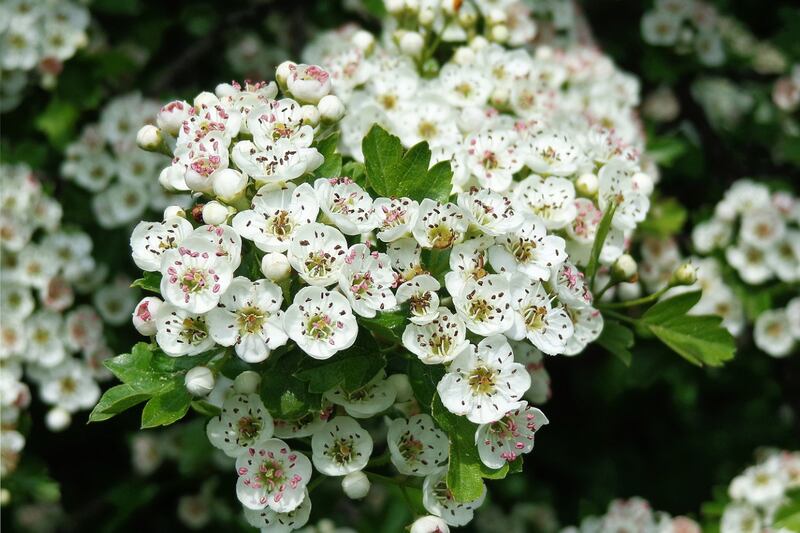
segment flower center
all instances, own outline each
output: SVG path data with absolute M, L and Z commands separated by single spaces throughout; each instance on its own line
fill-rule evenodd
M 240 331 L 244 331 L 248 333 L 256 333 L 260 331 L 264 322 L 268 315 L 260 309 L 253 307 L 246 307 L 239 310 L 238 315 L 238 322 Z
M 425 292 L 414 294 L 409 300 L 410 309 L 413 314 L 418 316 L 426 314 L 430 306 L 431 299 L 431 295 L 429 291 L 425 291 Z
M 283 465 L 280 461 L 273 459 L 266 459 L 259 465 L 259 471 L 255 477 L 262 486 L 266 486 L 268 491 L 271 492 L 285 483 L 286 479 L 286 474 Z
M 332 459 L 336 463 L 340 465 L 348 464 L 355 458 L 355 452 L 353 439 L 349 438 L 341 437 L 336 439 L 326 451 L 326 455 Z
M 469 378 L 469 384 L 474 394 L 482 395 L 492 394 L 495 390 L 495 375 L 493 371 L 485 366 L 481 366 L 471 371 Z
M 246 416 L 239 419 L 237 428 L 238 436 L 237 440 L 239 444 L 252 442 L 260 434 L 262 427 L 261 420 L 251 417 Z
M 317 252 L 315 253 L 310 253 L 304 264 L 306 268 L 308 275 L 312 277 L 325 277 L 330 273 L 333 260 L 330 254 L 323 252 Z
M 524 321 L 528 330 L 540 330 L 544 328 L 545 324 L 545 318 L 547 314 L 547 308 L 542 306 L 531 306 L 527 308 L 523 314 Z
M 442 249 L 449 247 L 455 241 L 456 235 L 452 229 L 446 225 L 439 223 L 428 229 L 428 238 L 431 243 L 433 248 Z
M 494 311 L 494 307 L 484 298 L 475 298 L 470 301 L 469 308 L 469 314 L 474 320 L 482 322 L 489 319 Z
M 423 442 L 415 438 L 408 432 L 404 434 L 398 447 L 401 454 L 408 462 L 415 462 L 422 453 L 424 448 Z
M 183 341 L 191 345 L 198 344 L 206 339 L 208 334 L 204 318 L 200 317 L 195 319 L 191 318 L 187 318 L 183 320 L 180 336 Z
M 333 334 L 334 330 L 332 322 L 329 316 L 322 314 L 315 314 L 308 319 L 306 325 L 306 335 L 316 340 L 324 340 L 329 338 Z
M 526 263 L 532 260 L 537 244 L 531 240 L 524 240 L 520 239 L 510 247 L 510 251 L 517 261 L 522 263 Z
M 288 211 L 280 210 L 275 216 L 271 217 L 267 223 L 267 231 L 276 237 L 280 240 L 283 240 L 292 234 L 294 228 L 294 224 Z

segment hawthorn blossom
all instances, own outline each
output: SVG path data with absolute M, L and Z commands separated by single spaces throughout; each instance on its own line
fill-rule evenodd
M 352 418 L 344 416 L 338 416 L 330 420 L 313 434 L 311 443 L 312 449 L 312 459 L 314 466 L 320 473 L 330 476 L 341 476 L 362 470 L 367 464 L 373 449 L 373 441 L 369 434 Z
M 315 286 L 329 286 L 336 282 L 347 257 L 348 247 L 345 237 L 335 228 L 318 223 L 311 223 L 303 226 L 295 232 L 288 249 L 289 262 L 296 272 L 308 283 Z
M 443 519 L 448 525 L 455 526 L 465 525 L 471 521 L 473 517 L 474 510 L 480 507 L 485 499 L 486 489 L 483 484 L 481 495 L 475 500 L 464 503 L 458 503 L 446 483 L 447 468 L 442 467 L 425 477 L 423 485 L 423 505 L 428 512 Z
M 422 248 L 442 249 L 448 248 L 460 242 L 463 238 L 468 225 L 460 208 L 452 203 L 443 204 L 425 197 L 420 205 L 417 219 L 412 231 L 414 237 Z
M 212 418 L 208 423 L 206 429 L 207 436 L 212 445 L 221 450 L 229 457 L 237 457 L 250 449 L 260 445 L 272 437 L 274 428 L 272 417 L 265 407 L 258 394 L 234 394 L 225 399 L 221 407 L 220 414 Z
M 549 230 L 564 228 L 571 224 L 576 218 L 578 214 L 578 207 L 576 201 L 574 184 L 569 179 L 554 176 L 545 178 L 534 174 L 528 177 L 517 185 L 514 190 L 513 197 L 517 206 L 541 219 Z
M 348 299 L 355 313 L 368 318 L 374 317 L 378 311 L 382 312 L 394 308 L 396 304 L 395 295 L 391 292 L 391 288 L 395 281 L 395 275 L 391 268 L 389 256 L 378 252 L 371 252 L 365 244 L 354 244 L 348 251 L 339 274 L 339 287 Z
M 233 276 L 233 269 L 223 256 L 218 255 L 218 249 L 207 241 L 199 239 L 185 240 L 178 248 L 170 249 L 163 253 L 161 268 L 162 275 L 161 292 L 166 301 L 175 306 L 193 313 L 205 313 L 215 307 L 230 284 Z
M 262 531 L 291 531 L 301 528 L 306 525 L 309 519 L 311 510 L 311 499 L 306 489 L 302 502 L 293 510 L 286 512 L 276 512 L 268 507 L 258 510 L 251 509 L 245 507 L 244 514 L 246 521 L 252 526 L 258 528 Z
M 357 323 L 347 299 L 339 293 L 312 286 L 303 288 L 295 295 L 293 303 L 284 311 L 284 332 L 306 353 L 316 359 L 327 359 L 339 351 L 349 348 L 355 341 L 358 331 Z
M 484 336 L 503 333 L 513 326 L 514 319 L 511 310 L 511 291 L 507 277 L 500 274 L 490 274 L 480 279 L 467 281 L 460 292 L 451 294 L 454 306 L 458 315 L 464 322 L 467 328 L 474 333 Z
M 419 208 L 419 203 L 408 198 L 378 198 L 373 202 L 373 206 L 376 228 L 376 237 L 383 242 L 394 242 L 401 238 L 409 236 L 416 220 Z
M 498 272 L 511 274 L 519 271 L 534 280 L 547 280 L 551 275 L 552 269 L 560 266 L 568 258 L 565 250 L 566 244 L 563 238 L 553 235 L 548 235 L 542 220 L 535 216 L 530 215 L 525 217 L 523 224 L 517 231 L 507 233 L 496 238 L 496 244 L 488 249 L 489 260 L 492 267 Z
M 138 222 L 131 235 L 130 244 L 132 251 L 132 257 L 137 267 L 148 272 L 159 271 L 161 266 L 161 257 L 165 251 L 176 248 L 193 232 L 192 224 L 183 218 L 175 217 L 164 222 Z
M 165 302 L 160 308 L 156 316 L 156 341 L 160 348 L 168 355 L 175 357 L 187 355 L 196 355 L 210 349 L 214 346 L 214 340 L 209 334 L 206 319 L 202 314 L 194 314 Z
M 245 508 L 256 510 L 268 508 L 277 513 L 288 513 L 298 508 L 306 498 L 305 488 L 311 476 L 312 468 L 311 463 L 306 456 L 301 453 L 291 450 L 285 442 L 279 439 L 270 438 L 250 448 L 236 458 L 236 470 L 239 476 L 236 487 L 237 497 Z
M 540 283 L 516 277 L 511 280 L 512 294 L 512 306 L 515 311 L 514 324 L 508 333 L 509 337 L 515 340 L 526 338 L 535 346 L 543 352 L 550 355 L 556 355 L 564 352 L 569 338 L 573 335 L 574 328 L 572 322 L 564 309 L 560 306 L 554 307 L 549 296 Z
M 440 300 L 437 292 L 441 287 L 438 281 L 432 276 L 425 274 L 421 274 L 403 283 L 398 287 L 395 295 L 398 304 L 408 303 L 410 315 L 409 319 L 413 324 L 421 325 L 429 323 L 438 317 Z
M 534 445 L 534 434 L 543 426 L 549 423 L 547 417 L 537 408 L 529 406 L 523 401 L 520 407 L 507 413 L 503 418 L 496 422 L 480 425 L 475 434 L 475 441 L 481 461 L 487 466 L 494 469 L 501 468 L 505 463 L 514 461 L 519 455 L 531 452 Z
M 487 132 L 474 135 L 466 139 L 467 155 L 466 164 L 471 173 L 475 176 L 482 187 L 486 187 L 493 191 L 501 192 L 508 189 L 515 173 L 522 169 L 524 162 L 517 152 L 514 137 L 508 132 Z
M 354 390 L 345 390 L 341 385 L 324 393 L 324 398 L 334 404 L 342 406 L 350 417 L 359 418 L 369 418 L 386 410 L 394 404 L 397 393 L 396 389 L 386 380 L 384 372 L 380 372 L 364 386 Z
M 392 420 L 389 424 L 387 440 L 392 463 L 402 475 L 427 476 L 437 470 L 446 459 L 448 455 L 449 442 L 446 434 L 436 427 L 431 416 L 427 414 L 416 414 L 407 419 L 399 418 Z
M 464 353 L 471 353 L 473 349 L 466 336 L 466 327 L 463 320 L 446 308 L 440 307 L 435 318 L 429 322 L 422 324 L 412 323 L 406 326 L 402 336 L 403 346 L 418 357 L 424 364 L 438 364 L 450 362 Z
M 494 236 L 501 236 L 518 229 L 523 221 L 522 217 L 516 210 L 510 199 L 490 190 L 473 188 L 469 191 L 459 194 L 457 201 L 469 224 L 476 227 L 484 234 Z

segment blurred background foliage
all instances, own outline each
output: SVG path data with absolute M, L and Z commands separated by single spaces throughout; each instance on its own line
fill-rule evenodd
M 575 523 L 588 514 L 602 514 L 611 498 L 641 495 L 657 509 L 702 519 L 701 506 L 750 462 L 758 446 L 796 448 L 800 438 L 800 358 L 772 359 L 755 349 L 750 339 L 742 340 L 736 359 L 722 368 L 696 368 L 654 342 L 638 343 L 630 367 L 595 345 L 580 356 L 549 358 L 546 366 L 552 377 L 552 399 L 543 407 L 552 423 L 538 436 L 535 452 L 527 458 L 525 473 L 491 484 L 491 503 L 508 513 L 520 502 L 552 505 L 561 524 Z M 92 0 L 91 44 L 67 63 L 53 91 L 32 86 L 19 106 L 2 117 L 2 160 L 25 161 L 38 170 L 65 207 L 65 220 L 78 224 L 91 223 L 87 194 L 57 177 L 63 149 L 114 95 L 136 91 L 160 101 L 191 96 L 222 81 L 269 75 L 273 64 L 298 55 L 313 33 L 353 20 L 375 29 L 382 3 L 320 0 L 226 2 L 210 0 L 150 2 L 143 0 Z M 35 530 L 36 521 L 25 514 L 24 503 L 60 500 L 64 531 L 164 531 L 185 529 L 175 513 L 178 499 L 185 494 L 208 494 L 213 518 L 206 530 L 248 530 L 238 513 L 230 471 L 219 471 L 199 418 L 157 434 L 168 451 L 165 464 L 149 477 L 132 473 L 130 441 L 138 426 L 137 413 L 128 412 L 100 425 L 73 424 L 65 433 L 51 434 L 41 425 L 31 427 L 25 456 L 17 475 L 8 482 L 21 497 L 13 503 L 23 512 L 2 514 L 2 525 L 11 531 Z M 650 149 L 661 165 L 660 196 L 678 201 L 662 205 L 661 220 L 651 221 L 651 232 L 676 236 L 688 249 L 685 223 L 703 219 L 732 182 L 746 175 L 797 189 L 800 182 L 800 138 L 751 113 L 730 130 L 715 127 L 692 95 L 692 83 L 704 75 L 722 76 L 749 89 L 758 106 L 770 99 L 771 79 L 734 62 L 713 69 L 642 42 L 638 23 L 650 3 L 636 0 L 588 0 L 580 4 L 600 46 L 624 69 L 641 77 L 643 96 L 664 85 L 672 88 L 680 104 L 680 116 L 665 123 L 646 122 Z M 795 1 L 729 0 L 714 2 L 721 11 L 745 23 L 759 39 L 769 40 L 793 62 L 800 62 L 800 9 Z M 395 487 L 376 487 L 365 504 L 315 497 L 312 519 L 326 516 L 364 531 L 400 531 L 410 521 L 404 497 Z M 98 255 L 115 270 L 133 272 L 128 262 L 126 232 L 95 230 Z M 243 34 L 256 36 L 269 52 L 234 68 L 229 52 Z M 133 328 L 111 343 L 119 351 L 134 343 Z M 33 420 L 42 420 L 46 409 L 34 403 Z M 470 528 L 486 524 L 479 518 Z

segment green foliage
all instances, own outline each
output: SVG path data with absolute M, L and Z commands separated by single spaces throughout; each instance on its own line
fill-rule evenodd
M 312 411 L 321 409 L 322 398 L 320 393 L 309 392 L 307 383 L 295 376 L 301 362 L 307 357 L 296 351 L 291 351 L 281 356 L 270 370 L 262 374 L 260 395 L 266 407 L 275 418 L 297 419 Z
M 702 316 L 687 315 L 688 311 L 699 301 L 701 294 L 700 290 L 681 294 L 657 303 L 645 312 L 640 320 L 654 335 L 680 355 L 696 365 L 721 366 L 724 362 L 733 358 L 735 351 L 735 342 L 730 333 L 720 325 L 722 320 L 719 316 L 700 315 Z
M 421 408 L 430 413 L 430 411 L 436 391 L 436 387 L 438 383 L 444 375 L 444 368 L 440 365 L 427 365 L 423 363 L 417 358 L 410 358 L 408 361 L 407 374 L 415 396 L 419 403 Z
M 794 489 L 786 494 L 788 500 L 781 506 L 780 506 L 775 514 L 773 526 L 775 530 L 800 531 L 800 489 Z
M 317 142 L 316 147 L 324 159 L 323 164 L 315 171 L 315 175 L 319 177 L 331 178 L 340 176 L 342 172 L 342 155 L 336 151 L 340 136 L 339 132 L 335 132 Z
M 379 313 L 374 317 L 370 318 L 358 316 L 359 325 L 367 329 L 374 334 L 381 338 L 396 342 L 400 342 L 407 323 L 408 312 L 406 308 L 396 311 Z
M 426 142 L 419 143 L 405 152 L 399 138 L 389 133 L 379 125 L 374 124 L 362 142 L 368 184 L 378 195 L 388 197 L 407 197 L 419 201 L 428 198 L 442 202 L 446 202 L 450 196 L 452 172 L 447 161 L 438 163 L 429 168 L 431 156 L 431 152 Z
M 663 199 L 651 206 L 646 219 L 640 224 L 639 229 L 642 233 L 662 238 L 668 238 L 679 233 L 685 224 L 688 214 L 686 209 L 674 198 Z
M 599 338 L 595 341 L 610 353 L 619 358 L 626 366 L 630 366 L 633 357 L 630 349 L 634 344 L 634 335 L 632 331 L 618 322 L 610 319 L 605 319 L 603 329 Z
M 385 367 L 386 360 L 376 347 L 368 347 L 367 342 L 362 339 L 362 341 L 328 359 L 318 360 L 306 357 L 300 365 L 295 375 L 300 380 L 308 383 L 308 390 L 312 393 L 323 393 L 339 386 L 346 391 L 351 392 L 363 387 Z
M 160 294 L 160 287 L 162 276 L 160 272 L 144 272 L 142 278 L 138 278 L 132 282 L 131 287 L 137 287 L 143 289 L 143 290 Z
M 593 244 L 589 261 L 586 270 L 586 276 L 590 279 L 593 285 L 599 265 L 599 257 L 608 234 L 610 230 L 612 221 L 616 211 L 617 203 L 611 203 L 608 207 L 598 227 L 594 243 Z
M 140 403 L 147 401 L 142 414 L 142 428 L 147 428 L 172 424 L 184 417 L 193 399 L 184 386 L 185 372 L 195 366 L 207 364 L 218 352 L 207 352 L 203 354 L 178 358 L 171 358 L 159 350 L 153 350 L 150 345 L 141 342 L 136 344 L 130 352 L 105 361 L 105 365 L 122 383 L 106 391 L 89 416 L 89 422 L 97 422 L 106 420 Z
M 484 489 L 482 478 L 483 469 L 474 440 L 476 426 L 463 417 L 452 414 L 443 405 L 437 394 L 434 398 L 432 406 L 432 415 L 441 429 L 447 433 L 450 444 L 449 451 L 449 460 L 446 480 L 448 488 L 452 493 L 455 500 L 462 503 L 472 501 L 480 497 Z

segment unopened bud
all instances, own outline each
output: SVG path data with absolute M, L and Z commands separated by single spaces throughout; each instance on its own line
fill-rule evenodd
M 174 218 L 186 218 L 186 212 L 181 206 L 173 205 L 165 207 L 163 214 L 163 220 L 168 220 Z
M 473 63 L 475 59 L 475 52 L 470 48 L 466 46 L 458 47 L 453 56 L 453 62 L 460 65 L 469 65 Z
M 242 394 L 251 394 L 256 392 L 260 385 L 261 379 L 260 375 L 256 372 L 248 370 L 241 373 L 235 378 L 233 386 L 236 392 Z
M 149 124 L 140 128 L 137 134 L 136 140 L 137 144 L 141 149 L 152 152 L 160 152 L 164 141 L 162 133 L 158 127 Z
M 375 42 L 375 38 L 372 33 L 365 30 L 360 30 L 355 33 L 351 39 L 351 42 L 358 48 L 367 54 L 371 52 L 374 47 Z
M 584 173 L 578 177 L 575 183 L 575 188 L 578 195 L 583 197 L 590 198 L 594 197 L 598 193 L 599 182 L 598 177 L 592 173 Z
M 493 42 L 500 43 L 504 43 L 509 40 L 510 34 L 508 27 L 504 24 L 499 24 L 492 27 L 491 32 L 491 38 Z
M 329 73 L 322 68 L 316 65 L 297 64 L 289 67 L 289 74 L 286 80 L 286 85 L 288 90 L 296 100 L 304 104 L 317 104 L 321 98 L 331 93 L 332 86 Z
M 185 181 L 185 168 L 179 164 L 173 164 L 163 169 L 160 174 L 158 180 L 160 185 L 166 190 L 170 192 L 186 191 L 190 190 Z
M 345 115 L 345 107 L 341 99 L 334 95 L 327 95 L 321 99 L 317 107 L 319 111 L 320 118 L 326 122 L 337 122 Z
M 313 127 L 319 124 L 321 116 L 320 111 L 317 106 L 311 105 L 305 105 L 301 107 L 302 119 L 303 124 L 309 125 Z
M 157 124 L 160 129 L 170 135 L 177 136 L 181 126 L 191 115 L 191 105 L 187 102 L 180 100 L 175 100 L 163 106 L 156 117 Z
M 357 471 L 346 475 L 342 480 L 341 484 L 344 492 L 350 499 L 360 499 L 365 497 L 369 493 L 370 487 L 370 482 L 366 475 L 361 471 Z
M 214 389 L 215 379 L 213 372 L 208 367 L 202 366 L 198 366 L 189 370 L 185 376 L 185 385 L 188 392 L 194 396 L 206 396 Z
M 396 401 L 399 403 L 403 403 L 413 398 L 413 391 L 408 376 L 405 374 L 392 374 L 386 380 L 392 385 L 396 392 Z
M 611 271 L 613 281 L 620 282 L 618 281 L 632 282 L 636 280 L 638 267 L 637 263 L 631 255 L 627 254 L 621 254 L 613 264 Z
M 420 10 L 418 17 L 419 24 L 424 27 L 428 27 L 432 25 L 435 20 L 436 15 L 432 8 L 425 8 Z
M 217 201 L 210 201 L 203 206 L 202 214 L 203 220 L 206 224 L 218 226 L 219 225 L 224 224 L 228 217 L 229 213 L 228 207 Z
M 274 252 L 272 253 L 267 253 L 262 259 L 261 266 L 261 270 L 265 277 L 271 281 L 278 282 L 287 280 L 292 271 L 287 256 L 281 253 Z
M 215 94 L 220 98 L 229 97 L 237 95 L 240 91 L 233 86 L 232 84 L 228 83 L 221 83 L 216 86 L 215 90 Z
M 292 72 L 292 68 L 296 65 L 294 62 L 289 61 L 285 61 L 276 67 L 276 81 L 280 86 L 280 87 L 285 89 L 287 85 L 287 81 Z
M 646 195 L 650 195 L 653 191 L 654 187 L 653 179 L 647 174 L 642 172 L 638 172 L 632 176 L 632 183 L 633 187 L 641 193 Z
M 400 39 L 399 46 L 402 53 L 411 57 L 419 57 L 424 47 L 424 39 L 419 33 L 411 31 L 404 32 Z
M 686 286 L 694 284 L 697 279 L 697 269 L 690 263 L 684 263 L 675 270 L 672 275 L 670 281 L 670 286 Z
M 227 203 L 232 203 L 242 195 L 247 187 L 248 179 L 246 175 L 233 169 L 228 168 L 216 171 L 213 183 L 213 192 L 217 197 Z
M 196 109 L 200 109 L 209 106 L 213 106 L 219 103 L 219 100 L 215 94 L 207 91 L 203 91 L 194 98 L 193 104 Z
M 59 407 L 54 407 L 46 414 L 45 423 L 49 430 L 55 432 L 59 432 L 68 428 L 71 423 L 71 414 L 63 408 Z

